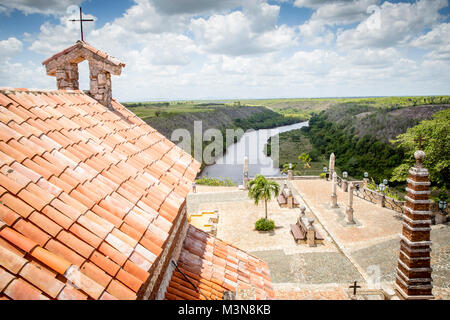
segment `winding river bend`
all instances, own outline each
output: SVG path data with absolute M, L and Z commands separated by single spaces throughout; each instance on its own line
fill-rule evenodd
M 280 169 L 274 166 L 274 161 L 264 153 L 264 147 L 269 138 L 283 132 L 294 130 L 308 125 L 308 121 L 269 129 L 262 129 L 245 133 L 239 141 L 229 146 L 226 151 L 225 155 L 217 159 L 215 164 L 206 166 L 201 172 L 200 176 L 219 178 L 227 177 L 237 184 L 242 184 L 243 174 L 243 164 L 245 155 L 249 158 L 249 176 L 251 177 L 257 174 L 262 174 L 269 177 L 281 175 Z

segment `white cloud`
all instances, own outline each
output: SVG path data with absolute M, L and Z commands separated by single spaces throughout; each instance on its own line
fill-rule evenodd
M 379 0 L 355 0 L 353 1 L 339 1 L 331 2 L 317 8 L 311 18 L 312 21 L 317 21 L 323 24 L 332 25 L 343 25 L 361 21 L 368 17 L 368 13 L 367 12 L 368 8 L 379 3 Z
M 320 3 L 308 1 L 298 1 L 294 4 L 300 7 L 304 6 L 314 8 L 316 9 L 309 20 L 298 28 L 303 38 L 303 43 L 310 46 L 329 45 L 334 41 L 335 37 L 334 32 L 331 31 L 329 27 L 346 25 L 361 21 L 368 17 L 368 9 L 378 3 L 379 3 L 379 0 L 354 0 L 350 1 L 320 1 Z
M 438 25 L 426 34 L 422 35 L 411 42 L 411 45 L 415 47 L 427 48 L 431 48 L 436 49 L 445 44 L 450 44 L 450 23 L 443 23 Z
M 3 59 L 12 57 L 14 55 L 22 52 L 23 46 L 22 42 L 16 38 L 12 37 L 11 37 L 6 40 L 1 40 L 0 43 L 0 58 L 4 58 Z
M 436 26 L 432 30 L 425 34 L 415 39 L 411 42 L 411 46 L 426 49 L 432 49 L 432 51 L 426 54 L 425 58 L 432 61 L 435 60 L 450 60 L 450 23 L 443 23 Z
M 208 18 L 199 18 L 191 20 L 190 29 L 193 34 L 195 39 L 202 49 L 209 53 L 235 55 L 242 55 L 276 51 L 286 48 L 295 44 L 296 35 L 294 29 L 283 25 L 277 27 L 276 23 L 279 13 L 279 7 L 259 1 L 248 1 L 242 11 L 236 11 L 223 15 L 213 15 Z
M 385 2 L 370 17 L 359 24 L 356 29 L 347 30 L 339 34 L 337 40 L 339 47 L 348 49 L 352 48 L 369 47 L 389 47 L 408 43 L 411 39 L 425 28 L 437 24 L 442 18 L 438 11 L 448 5 L 448 0 L 420 0 L 415 3 L 395 3 Z M 374 21 L 375 18 L 380 21 Z
M 21 11 L 25 14 L 32 14 L 36 13 L 43 14 L 53 14 L 57 15 L 64 14 L 69 6 L 74 5 L 78 5 L 84 0 L 0 0 L 0 14 L 2 11 L 6 12 L 10 12 L 13 10 L 17 10 Z
M 243 4 L 246 0 L 180 0 L 151 0 L 155 7 L 161 12 L 165 14 L 196 14 L 226 9 L 232 9 L 237 7 Z
M 100 27 L 93 23 L 85 24 L 85 39 L 92 45 L 118 58 L 126 64 L 121 76 L 113 78 L 113 95 L 120 100 L 180 99 L 217 98 L 329 96 L 435 94 L 448 93 L 450 70 L 449 23 L 440 23 L 439 8 L 447 3 L 443 0 L 420 0 L 415 3 L 385 3 L 379 7 L 372 7 L 378 0 L 319 1 L 297 0 L 295 6 L 312 8 L 313 13 L 310 19 L 302 25 L 286 26 L 279 21 L 281 7 L 265 0 L 175 0 L 171 1 L 153 0 L 137 0 L 120 16 Z M 21 40 L 31 44 L 27 49 L 43 55 L 41 60 L 73 44 L 79 37 L 79 24 L 66 21 L 78 12 L 59 12 L 57 23 L 43 23 L 38 34 L 29 32 L 20 39 L 12 38 L 0 41 L 0 58 L 4 66 L 0 71 L 0 86 L 55 88 L 55 78 L 47 76 L 39 61 L 29 62 L 14 58 L 23 50 Z M 88 85 L 86 65 L 80 66 L 81 82 Z M 380 14 L 382 24 L 377 28 L 376 14 Z M 348 29 L 350 23 L 360 22 L 357 28 Z M 409 54 L 417 48 L 421 48 L 421 54 Z M 345 26 L 347 31 L 335 31 L 341 26 Z
M 300 8 L 304 7 L 308 8 L 317 9 L 325 5 L 327 5 L 337 3 L 351 3 L 355 1 L 356 0 L 295 0 L 293 5 Z

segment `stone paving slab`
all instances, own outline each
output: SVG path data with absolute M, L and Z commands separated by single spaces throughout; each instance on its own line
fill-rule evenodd
M 348 298 L 346 292 L 347 287 L 346 285 L 330 283 L 330 284 L 319 285 L 315 284 L 314 285 L 302 284 L 290 284 L 274 284 L 274 290 L 277 298 L 281 300 L 347 300 Z
M 395 280 L 398 257 L 400 245 L 400 240 L 398 236 L 397 238 L 383 242 L 358 250 L 351 252 L 352 256 L 361 267 L 367 269 L 371 267 L 373 271 L 377 267 L 380 271 L 381 282 L 389 281 L 392 282 Z M 431 266 L 433 270 L 432 276 L 433 280 L 433 286 L 445 289 L 450 289 L 450 226 L 446 225 L 441 225 L 437 226 L 433 226 L 431 233 L 432 247 L 431 258 Z
M 217 237 L 242 249 L 248 251 L 275 250 L 279 249 L 284 251 L 288 254 L 303 252 L 337 252 L 337 248 L 326 235 L 328 234 L 317 224 L 317 228 L 325 238 L 324 243 L 319 244 L 315 247 L 310 247 L 305 244 L 296 244 L 290 232 L 290 224 L 296 223 L 300 212 L 299 209 L 280 208 L 277 202 L 273 200 L 268 203 L 268 217 L 275 221 L 276 229 L 269 232 L 261 232 L 254 230 L 254 223 L 260 218 L 264 217 L 264 203 L 256 206 L 253 201 L 247 198 L 246 194 L 243 190 L 239 196 L 239 192 L 233 193 L 239 197 L 234 201 L 227 201 L 215 202 L 210 199 L 212 197 L 217 200 L 223 200 L 226 195 L 220 191 L 215 195 L 207 194 L 208 200 L 205 201 L 204 194 L 188 198 L 188 212 L 194 212 L 218 210 L 219 215 L 219 219 L 217 227 Z M 245 196 L 244 200 L 240 197 L 243 193 Z
M 337 188 L 339 209 L 331 209 L 328 203 L 331 191 L 331 182 L 314 180 L 316 181 L 294 181 L 293 184 L 302 200 L 304 200 L 323 226 L 329 233 L 331 237 L 365 278 L 369 282 L 379 273 L 382 282 L 392 284 L 395 278 L 399 247 L 399 236 L 401 232 L 401 215 L 391 210 L 386 209 L 356 197 L 354 199 L 354 216 L 361 225 L 353 228 L 347 227 L 341 223 L 348 194 Z M 449 299 L 450 287 L 450 227 L 447 225 L 432 226 L 431 238 L 433 242 L 432 253 L 433 283 L 434 287 L 433 292 L 438 298 Z
M 363 281 L 362 277 L 348 259 L 339 252 L 316 252 L 300 253 L 288 255 L 282 250 L 266 250 L 264 251 L 251 251 L 250 253 L 260 258 L 268 263 L 272 278 L 273 283 L 290 283 L 313 284 L 336 283 L 341 283 L 350 284 L 354 281 Z
M 359 242 L 379 238 L 389 237 L 397 234 L 401 232 L 401 221 L 398 214 L 391 210 L 377 206 L 362 199 L 354 197 L 354 217 L 360 225 L 355 227 L 349 227 L 342 224 L 341 221 L 345 211 L 348 194 L 337 187 L 337 193 L 339 209 L 334 209 L 330 208 L 331 182 L 323 180 L 304 180 L 302 181 L 293 181 L 293 184 L 300 195 L 308 204 L 311 209 L 320 220 L 322 224 L 325 224 L 335 240 L 339 242 L 343 247 L 350 249 Z

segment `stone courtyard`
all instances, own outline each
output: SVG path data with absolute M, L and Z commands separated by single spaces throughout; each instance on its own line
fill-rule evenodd
M 348 299 L 349 286 L 356 280 L 363 289 L 392 287 L 395 276 L 399 249 L 399 235 L 401 231 L 401 214 L 355 197 L 353 206 L 355 225 L 345 225 L 344 219 L 347 194 L 338 188 L 337 193 L 339 208 L 333 209 L 329 205 L 331 182 L 322 180 L 301 180 L 292 182 L 294 197 L 307 207 L 306 216 L 315 219 L 314 226 L 324 237 L 324 243 L 313 247 L 303 244 L 296 244 L 291 234 L 289 225 L 295 223 L 299 214 L 299 209 L 281 208 L 275 199 L 268 203 L 268 217 L 275 221 L 276 229 L 270 232 L 254 231 L 254 222 L 264 216 L 264 203 L 257 206 L 247 196 L 247 192 L 236 187 L 219 187 L 197 186 L 197 193 L 188 194 L 188 213 L 203 211 L 219 210 L 219 218 L 217 229 L 217 237 L 243 249 L 267 262 L 269 266 L 277 299 Z M 450 259 L 450 235 L 448 225 L 432 226 L 432 261 L 434 285 L 433 292 L 438 298 L 449 299 Z

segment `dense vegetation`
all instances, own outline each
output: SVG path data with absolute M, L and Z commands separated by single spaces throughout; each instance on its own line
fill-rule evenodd
M 267 99 L 241 100 L 241 103 L 249 105 L 262 105 L 286 116 L 297 116 L 307 120 L 312 117 L 313 113 L 317 113 L 340 105 L 347 104 L 365 105 L 377 109 L 410 107 L 424 105 L 450 104 L 450 96 L 426 96 L 422 97 L 378 97 L 356 98 L 321 98 Z
M 325 112 L 312 117 L 309 123 L 309 127 L 302 128 L 302 131 L 315 148 L 309 153 L 314 162 L 321 158 L 329 156 L 333 151 L 336 155 L 336 165 L 340 170 L 348 172 L 350 176 L 357 177 L 362 177 L 365 170 L 378 181 L 391 176 L 393 168 L 400 164 L 403 158 L 403 151 L 396 148 L 393 145 L 377 140 L 375 136 L 367 135 L 360 137 L 347 132 L 344 126 L 328 120 Z
M 400 165 L 395 168 L 393 172 L 392 181 L 404 181 L 407 177 L 409 167 L 415 163 L 414 153 L 417 149 L 417 137 L 422 136 L 423 142 L 423 149 L 426 155 L 424 162 L 424 166 L 429 169 L 430 179 L 434 185 L 441 189 L 450 190 L 450 109 L 436 113 L 431 120 L 424 120 L 418 125 L 407 130 L 407 132 L 398 136 L 393 142 L 397 147 L 405 151 L 405 155 Z
M 302 119 L 297 117 L 286 117 L 269 109 L 265 109 L 264 111 L 245 119 L 238 119 L 234 120 L 233 126 L 236 128 L 241 128 L 245 131 L 249 129 L 255 129 L 253 130 L 272 128 L 296 123 L 301 122 Z
M 294 171 L 298 172 L 302 162 L 296 159 L 302 153 L 308 153 L 312 160 L 311 165 L 318 174 L 323 166 L 328 166 L 328 157 L 333 151 L 336 155 L 336 166 L 338 172 L 346 171 L 354 178 L 361 178 L 366 170 L 377 184 L 384 179 L 389 179 L 391 187 L 405 183 L 410 166 L 414 164 L 413 154 L 417 150 L 419 133 L 423 136 L 423 147 L 426 154 L 425 165 L 429 170 L 434 189 L 447 192 L 450 186 L 450 111 L 449 106 L 421 106 L 404 108 L 392 107 L 377 110 L 367 105 L 346 104 L 312 115 L 308 127 L 293 131 L 280 134 L 280 168 L 290 162 L 294 163 Z M 373 119 L 385 119 L 377 122 Z
M 194 125 L 196 121 L 201 121 L 202 130 L 203 134 L 208 129 L 215 128 L 221 131 L 223 151 L 224 154 L 230 142 L 237 142 L 243 132 L 252 129 L 271 128 L 296 123 L 302 120 L 296 117 L 287 117 L 261 106 L 247 106 L 242 104 L 238 101 L 228 103 L 220 102 L 177 101 L 175 102 L 138 102 L 124 103 L 124 105 L 149 124 L 171 140 L 173 131 L 180 128 L 187 129 L 191 136 L 191 143 L 189 151 L 193 154 L 194 146 Z M 242 129 L 242 131 L 236 131 L 237 135 L 232 141 L 227 141 L 226 136 L 226 129 Z M 202 141 L 203 151 L 209 145 L 217 141 Z M 202 166 L 205 166 L 204 159 L 200 159 L 196 156 L 202 162 Z

